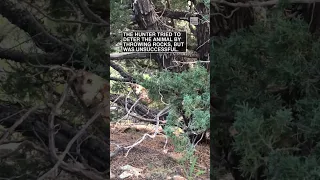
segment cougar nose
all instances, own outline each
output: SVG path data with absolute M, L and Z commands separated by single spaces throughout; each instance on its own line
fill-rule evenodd
M 78 91 L 79 95 L 83 95 L 84 93 L 85 92 L 81 89 L 79 90 Z

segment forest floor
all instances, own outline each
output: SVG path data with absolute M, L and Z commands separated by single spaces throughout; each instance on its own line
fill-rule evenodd
M 117 154 L 111 161 L 111 173 L 115 176 L 111 179 L 117 180 L 119 179 L 134 180 L 138 179 L 141 180 L 164 180 L 168 179 L 177 180 L 209 180 L 210 158 L 210 149 L 209 144 L 199 144 L 196 148 L 196 152 L 195 152 L 197 159 L 195 167 L 193 171 L 190 171 L 190 164 L 178 162 L 183 156 L 183 154 L 174 151 L 173 145 L 169 139 L 165 149 L 164 147 L 166 140 L 165 135 L 157 135 L 154 139 L 148 138 L 138 145 L 131 149 L 127 157 L 122 153 Z M 122 146 L 122 147 L 132 145 L 143 136 L 143 134 L 148 132 L 142 128 L 133 128 L 127 125 L 119 124 L 115 124 L 111 123 L 111 153 L 118 147 L 115 144 Z M 125 178 L 120 178 L 120 176 L 129 171 L 124 170 L 125 166 L 131 168 L 131 173 L 136 171 L 139 176 L 133 176 Z M 199 176 L 195 176 L 199 171 L 204 172 Z

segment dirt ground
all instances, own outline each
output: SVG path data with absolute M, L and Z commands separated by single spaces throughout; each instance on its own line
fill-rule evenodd
M 111 171 L 114 176 L 115 174 L 115 180 L 121 179 L 119 176 L 125 171 L 120 168 L 126 165 L 129 165 L 135 168 L 141 168 L 140 176 L 132 176 L 124 179 L 129 180 L 164 180 L 168 179 L 177 180 L 189 179 L 204 180 L 209 180 L 210 158 L 210 149 L 209 144 L 199 144 L 196 149 L 197 162 L 195 166 L 195 170 L 191 173 L 189 164 L 183 164 L 177 161 L 183 157 L 183 154 L 175 152 L 172 144 L 169 139 L 165 149 L 164 147 L 166 140 L 165 135 L 158 135 L 153 139 L 149 138 L 145 140 L 130 151 L 127 157 L 125 157 L 125 153 L 120 153 L 111 160 Z M 132 145 L 144 135 L 148 130 L 143 130 L 126 126 L 125 128 L 122 124 L 111 124 L 111 153 L 118 147 L 115 144 L 122 146 Z M 199 176 L 195 176 L 200 169 L 203 173 Z M 188 174 L 193 174 L 190 176 L 186 175 Z

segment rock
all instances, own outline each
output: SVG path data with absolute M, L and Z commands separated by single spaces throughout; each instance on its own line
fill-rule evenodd
M 133 174 L 127 171 L 123 172 L 119 177 L 121 179 L 123 179 L 133 176 Z
M 110 170 L 110 179 L 115 179 L 116 177 Z
M 122 179 L 133 176 L 139 177 L 137 176 L 142 176 L 141 173 L 143 171 L 142 169 L 133 167 L 129 165 L 126 165 L 120 168 L 120 169 L 125 171 L 120 175 L 121 180 Z
M 175 175 L 175 177 L 174 175 L 172 179 L 175 180 L 187 180 L 187 179 L 179 175 Z

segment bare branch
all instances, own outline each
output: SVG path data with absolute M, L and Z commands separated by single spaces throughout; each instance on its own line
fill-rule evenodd
M 16 128 L 17 127 L 32 113 L 37 110 L 40 106 L 41 105 L 36 105 L 38 106 L 35 106 L 31 108 L 18 120 L 4 133 L 0 139 L 0 144 L 2 144 L 5 139 L 6 141 L 6 139 Z
M 110 55 L 110 60 L 119 60 L 136 59 L 150 59 L 152 58 L 150 54 L 146 53 L 113 53 L 111 54 Z M 193 52 L 191 53 L 180 53 L 175 55 L 178 57 L 184 57 L 193 58 L 197 58 L 199 57 L 197 53 Z
M 105 171 L 108 167 L 107 163 L 110 159 L 109 152 L 109 147 L 102 139 L 95 137 L 96 138 L 91 138 L 84 141 L 81 146 L 81 154 L 91 167 L 96 169 L 100 171 Z M 23 135 L 29 138 L 38 139 L 39 137 L 47 143 L 49 133 L 48 124 L 48 117 L 46 112 L 37 111 L 31 115 L 16 128 L 16 131 L 21 131 Z M 67 123 L 68 120 L 63 118 L 59 116 L 56 116 L 55 119 L 56 124 L 59 125 L 60 129 L 55 135 L 56 147 L 61 151 L 63 151 L 69 142 L 71 138 L 77 134 L 78 130 L 72 126 Z M 4 120 L 0 124 L 6 128 L 10 128 L 21 116 L 22 115 L 15 113 L 20 111 L 23 108 L 17 104 L 15 105 L 11 103 L 1 101 L 0 106 L 0 118 Z M 72 173 L 81 173 L 79 169 L 79 171 L 72 171 Z M 104 141 L 109 141 L 108 136 L 106 136 Z M 82 136 L 90 136 L 87 132 Z M 76 150 L 76 146 L 72 147 L 72 151 Z M 52 160 L 54 163 L 57 159 L 53 158 Z M 50 155 L 49 151 L 45 155 Z M 47 149 L 46 144 L 44 149 Z M 35 132 L 37 133 L 32 133 L 32 131 Z
M 26 32 L 31 36 L 35 43 L 38 47 L 46 52 L 53 52 L 60 48 L 65 49 L 72 51 L 73 48 L 69 45 L 61 41 L 56 37 L 47 32 L 40 22 L 40 21 L 35 18 L 31 13 L 25 9 L 20 9 L 19 4 L 14 2 L 10 0 L 3 0 L 0 4 L 0 14 L 4 17 L 8 19 L 12 24 L 14 24 Z
M 96 112 L 94 116 L 90 119 L 88 121 L 84 126 L 71 140 L 66 147 L 63 153 L 58 159 L 59 159 L 52 169 L 39 178 L 38 179 L 38 180 L 42 180 L 46 177 L 52 172 L 53 172 L 60 166 L 63 161 L 63 160 L 69 151 L 75 141 L 81 136 L 82 136 L 85 131 L 100 115 L 102 111 L 101 108 L 100 110 Z
M 130 113 L 128 115 L 138 119 L 141 121 L 149 122 L 154 123 L 158 122 L 157 121 L 156 119 L 150 119 L 142 117 L 141 116 Z M 166 124 L 166 121 L 160 121 L 162 120 L 158 121 L 162 124 Z
M 162 8 L 158 7 L 155 8 L 155 9 L 157 12 L 157 14 L 161 15 L 168 18 L 182 20 L 189 21 L 189 18 L 192 17 L 197 17 L 202 18 L 202 15 L 198 13 L 193 13 L 186 11 L 179 11 L 167 9 Z
M 42 11 L 42 10 L 28 2 L 24 1 L 22 1 L 38 11 L 40 13 L 44 16 L 50 20 L 55 22 L 70 23 L 75 23 L 87 25 L 104 26 L 108 26 L 108 24 L 102 23 L 87 22 L 78 20 L 74 20 L 62 19 L 57 19 L 53 18 Z
M 278 0 L 273 0 L 261 2 L 262 1 L 251 1 L 244 3 L 241 2 L 233 3 L 223 0 L 211 0 L 212 5 L 213 4 L 216 3 L 223 4 L 234 7 L 257 7 L 266 6 L 270 6 L 274 5 L 279 4 L 280 1 Z M 320 2 L 320 0 L 289 0 L 288 3 L 306 3 L 308 4 L 313 3 Z
M 55 129 L 54 120 L 57 113 L 60 108 L 64 102 L 68 94 L 69 86 L 66 82 L 64 89 L 64 91 L 61 97 L 60 98 L 59 102 L 54 106 L 55 105 L 50 105 L 52 110 L 48 118 L 49 130 L 48 134 L 49 144 L 49 149 L 52 157 L 56 159 L 58 158 L 56 153 L 55 150 Z
M 64 58 L 63 58 L 56 54 L 52 53 L 43 54 L 37 53 L 26 53 L 21 51 L 10 49 L 5 49 L 0 47 L 0 58 L 2 59 L 6 59 L 21 63 L 24 63 L 29 62 L 33 64 L 39 64 L 37 63 L 44 64 L 62 64 L 66 62 L 67 60 Z
M 109 25 L 109 23 L 102 19 L 96 14 L 92 12 L 86 4 L 85 0 L 77 0 L 77 2 L 81 9 L 84 15 L 89 19 L 93 20 L 93 21 L 102 23 L 106 25 Z
M 149 135 L 148 133 L 144 134 L 142 138 L 132 145 L 125 147 L 123 148 L 127 149 L 127 151 L 126 156 L 127 156 L 130 150 L 134 147 L 138 145 L 143 142 L 146 138 L 146 137 L 155 138 L 155 137 L 158 133 L 159 126 L 160 120 L 161 119 L 159 119 L 161 115 L 165 114 L 171 107 L 172 106 L 168 106 L 166 107 L 157 114 L 156 118 L 157 122 L 154 133 L 152 134 L 154 135 Z
M 110 77 L 110 80 L 122 82 L 131 82 L 130 79 L 122 78 Z
M 150 109 L 146 106 L 143 104 L 137 104 L 135 108 L 134 107 L 134 112 L 137 114 L 146 118 L 152 119 L 156 117 L 156 116 L 159 111 L 157 110 Z M 110 98 L 111 102 L 113 102 L 119 105 L 120 106 L 125 107 L 126 105 L 130 107 L 134 104 L 134 101 L 129 98 L 127 98 L 114 94 L 110 94 Z
M 127 79 L 130 79 L 130 82 L 134 82 L 132 83 L 136 82 L 136 80 L 126 72 L 124 71 L 126 70 L 121 69 L 123 68 L 118 65 L 112 62 L 110 62 L 110 66 L 117 71 L 118 71 L 121 76 Z

